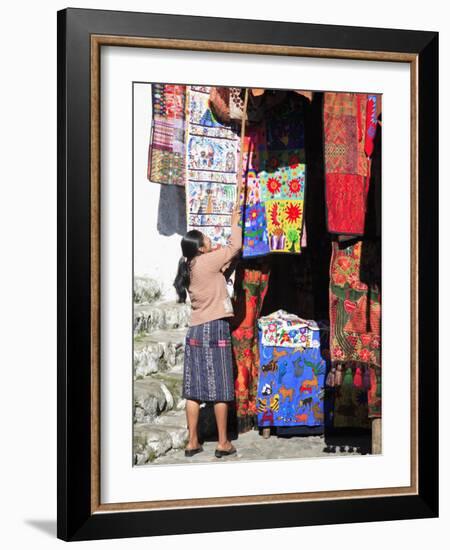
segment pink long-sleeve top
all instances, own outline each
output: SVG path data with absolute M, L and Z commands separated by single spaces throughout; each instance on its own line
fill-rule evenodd
M 190 283 L 188 291 L 192 309 L 189 326 L 195 326 L 212 320 L 234 316 L 232 303 L 227 291 L 226 279 L 223 272 L 229 265 L 234 256 L 238 253 L 242 245 L 242 229 L 235 223 L 231 229 L 231 237 L 227 245 L 206 253 L 200 254 L 191 263 Z

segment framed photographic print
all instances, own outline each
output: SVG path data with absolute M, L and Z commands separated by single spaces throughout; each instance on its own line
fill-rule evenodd
M 73 9 L 58 11 L 58 537 L 64 541 L 431 517 L 438 515 L 438 331 L 437 251 L 438 235 L 438 32 Z

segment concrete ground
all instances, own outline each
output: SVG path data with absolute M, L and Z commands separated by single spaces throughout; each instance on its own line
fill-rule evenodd
M 340 455 L 344 456 L 349 453 L 338 453 L 331 455 L 323 452 L 325 445 L 324 436 L 295 437 L 289 438 L 272 436 L 265 440 L 257 430 L 251 430 L 243 434 L 239 434 L 238 439 L 232 441 L 237 450 L 236 454 L 228 457 L 216 458 L 214 452 L 217 442 L 204 442 L 203 451 L 191 457 L 185 457 L 183 449 L 172 449 L 162 456 L 155 459 L 152 464 L 199 463 L 204 463 L 226 461 L 238 461 L 301 458 L 326 457 Z

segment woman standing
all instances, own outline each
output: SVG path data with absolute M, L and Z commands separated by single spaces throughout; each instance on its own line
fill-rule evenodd
M 181 244 L 183 256 L 180 260 L 174 284 L 180 302 L 185 302 L 188 292 L 190 298 L 192 313 L 186 338 L 182 397 L 186 398 L 186 411 L 189 434 L 189 440 L 185 450 L 185 456 L 192 456 L 203 450 L 199 443 L 197 430 L 200 402 L 214 402 L 214 409 L 218 432 L 218 444 L 214 454 L 218 458 L 233 454 L 237 451 L 227 437 L 228 402 L 234 401 L 234 391 L 233 368 L 229 318 L 234 316 L 232 303 L 227 290 L 224 272 L 242 246 L 242 230 L 238 225 L 240 211 L 234 211 L 232 218 L 231 238 L 228 245 L 212 251 L 211 240 L 198 230 L 189 231 L 182 239 Z

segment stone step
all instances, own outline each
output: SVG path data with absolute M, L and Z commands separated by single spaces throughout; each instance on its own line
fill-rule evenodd
M 187 430 L 187 425 L 186 414 L 184 410 L 172 410 L 156 418 L 153 425 L 162 426 L 176 426 L 182 428 L 186 428 Z
M 174 409 L 183 409 L 182 402 L 183 400 L 181 396 L 182 391 L 182 387 L 183 373 L 172 370 L 165 372 L 160 372 L 150 377 L 161 382 L 169 391 L 172 396 Z
M 162 287 L 160 283 L 156 280 L 149 277 L 141 276 L 135 276 L 134 279 L 133 298 L 135 303 L 151 303 L 157 300 L 161 297 L 162 291 Z
M 159 415 L 163 412 L 172 409 L 174 405 L 174 399 L 171 393 L 165 384 L 160 380 L 150 377 L 144 379 L 135 381 L 134 386 L 134 423 L 150 423 Z
M 156 302 L 144 304 L 138 303 L 134 305 L 134 334 L 137 335 L 144 333 L 148 334 L 154 331 L 158 330 L 175 329 L 187 327 L 190 316 L 190 306 L 187 304 L 182 304 L 172 301 L 156 301 Z
M 153 462 L 158 457 L 163 455 L 171 449 L 179 449 L 183 448 L 188 440 L 188 431 L 186 427 L 175 425 L 166 424 L 162 425 L 143 423 L 134 424 L 134 459 L 135 465 L 140 465 Z
M 162 330 L 155 331 L 147 335 L 142 334 L 135 337 L 134 342 L 134 361 L 135 379 L 139 379 L 151 374 L 161 371 L 173 370 L 181 373 L 184 359 L 184 342 L 187 328 L 180 329 Z

